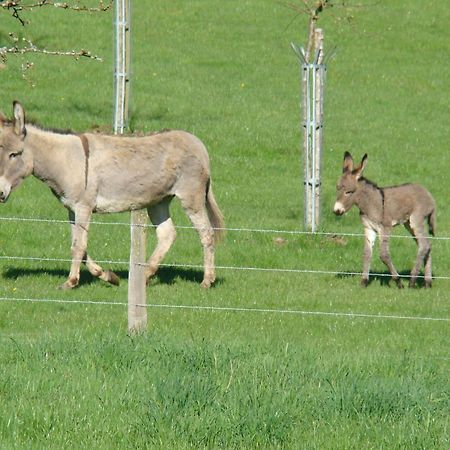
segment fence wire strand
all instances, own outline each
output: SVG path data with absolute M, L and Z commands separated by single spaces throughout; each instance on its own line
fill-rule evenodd
M 343 312 L 317 311 L 312 311 L 292 309 L 260 308 L 232 307 L 205 306 L 201 305 L 184 305 L 162 304 L 140 304 L 135 307 L 152 308 L 203 311 L 213 311 L 235 313 L 239 312 L 244 313 L 260 313 L 289 315 L 320 316 L 340 318 L 359 319 L 357 318 L 380 320 L 430 321 L 443 322 L 450 322 L 450 318 L 444 317 L 411 316 L 401 315 L 373 314 L 365 313 Z M 0 297 L 0 301 L 39 303 L 50 303 L 63 304 L 86 305 L 111 306 L 120 306 L 124 307 L 128 306 L 128 302 L 106 301 L 82 300 L 48 299 L 43 299 L 4 297 Z
M 214 265 L 217 270 L 231 270 L 257 272 L 265 272 L 295 274 L 308 274 L 344 276 L 362 276 L 362 272 L 327 270 L 317 270 L 311 269 L 264 267 L 236 266 Z M 65 258 L 33 257 L 34 256 L 14 256 L 0 255 L 0 260 L 17 260 L 37 262 L 59 262 L 70 263 L 73 259 Z M 159 267 L 195 269 L 203 270 L 204 266 L 200 264 L 182 263 L 161 263 Z M 95 260 L 96 263 L 101 264 L 119 265 L 128 266 L 130 261 L 106 260 Z M 383 277 L 390 278 L 392 275 L 388 273 L 379 273 L 371 272 L 370 277 Z M 450 276 L 443 276 L 433 275 L 433 280 L 450 280 Z M 406 279 L 411 278 L 411 274 L 400 274 L 399 277 Z M 136 265 L 147 267 L 148 263 L 139 263 Z M 424 275 L 417 275 L 417 279 L 423 279 Z M 74 261 L 83 263 L 85 260 L 76 260 Z
M 365 237 L 364 233 L 355 233 L 335 231 L 334 232 L 320 231 L 286 230 L 257 228 L 235 227 L 225 227 L 223 228 L 215 228 L 218 230 L 228 232 L 258 233 L 269 234 L 303 235 L 316 236 L 326 236 L 335 237 L 339 236 L 346 237 Z M 50 224 L 61 224 L 68 225 L 68 220 L 56 219 L 51 219 L 27 217 L 0 217 L 0 221 L 26 222 L 30 222 Z M 113 222 L 91 221 L 88 224 L 93 225 L 126 226 L 130 227 L 130 222 Z M 450 236 L 429 236 L 429 240 L 444 241 L 450 241 Z M 395 239 L 412 239 L 411 235 L 399 235 L 393 234 L 388 237 Z M 193 226 L 174 225 L 176 229 L 196 230 Z M 138 225 L 149 228 L 155 228 L 154 224 L 148 224 L 146 225 Z M 80 223 L 82 226 L 84 223 Z

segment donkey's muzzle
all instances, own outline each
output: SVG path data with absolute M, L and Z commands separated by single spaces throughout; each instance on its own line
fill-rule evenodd
M 333 209 L 334 214 L 340 216 L 344 214 L 345 213 L 345 209 L 341 203 L 340 202 L 336 202 Z

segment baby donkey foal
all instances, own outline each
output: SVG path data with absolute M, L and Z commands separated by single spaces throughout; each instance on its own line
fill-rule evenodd
M 349 152 L 344 152 L 343 173 L 337 184 L 337 196 L 334 208 L 335 215 L 343 215 L 355 204 L 360 210 L 360 215 L 365 231 L 365 239 L 363 269 L 361 284 L 367 286 L 369 279 L 369 273 L 373 247 L 377 234 L 380 238 L 380 258 L 388 268 L 399 289 L 403 287 L 399 275 L 392 262 L 389 250 L 389 237 L 393 227 L 402 223 L 414 238 L 418 246 L 418 251 L 415 263 L 410 275 L 409 287 L 414 287 L 422 264 L 424 262 L 425 271 L 424 275 L 425 287 L 431 287 L 432 279 L 431 245 L 430 240 L 425 231 L 424 221 L 427 220 L 430 234 L 434 235 L 436 207 L 433 197 L 423 186 L 416 184 L 407 184 L 381 188 L 363 177 L 362 173 L 367 163 L 367 153 L 358 166 L 354 167 L 353 158 Z

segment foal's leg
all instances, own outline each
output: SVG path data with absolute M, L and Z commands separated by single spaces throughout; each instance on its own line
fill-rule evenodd
M 432 261 L 431 252 L 431 248 L 430 246 L 430 250 L 425 258 L 425 269 L 424 273 L 425 279 L 425 287 L 427 288 L 431 288 L 432 286 Z
M 400 279 L 400 277 L 393 264 L 391 258 L 389 250 L 389 241 L 390 229 L 382 228 L 380 232 L 380 257 L 382 261 L 388 268 L 392 276 L 392 278 L 396 283 L 398 288 L 403 288 L 403 285 Z
M 370 265 L 373 251 L 373 247 L 376 239 L 376 232 L 371 228 L 365 228 L 365 240 L 364 247 L 363 270 L 361 284 L 364 287 L 368 286 L 369 280 Z
M 169 205 L 172 198 L 164 200 L 158 204 L 148 208 L 148 214 L 151 221 L 156 227 L 157 245 L 148 262 L 148 265 L 145 272 L 148 283 L 157 270 L 159 265 L 169 250 L 176 238 L 176 231 L 169 213 Z
M 423 222 L 412 217 L 409 223 L 406 227 L 414 237 L 418 247 L 417 257 L 413 268 L 410 275 L 409 287 L 415 287 L 416 280 L 423 262 L 425 262 L 425 287 L 431 287 L 431 245 L 428 237 L 424 229 Z

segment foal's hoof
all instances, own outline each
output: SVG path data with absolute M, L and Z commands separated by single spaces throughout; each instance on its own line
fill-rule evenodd
M 360 283 L 361 287 L 365 288 L 367 287 L 369 283 L 369 279 L 363 278 Z
M 395 281 L 397 286 L 397 288 L 402 289 L 404 288 L 403 284 L 400 279 L 396 279 Z

